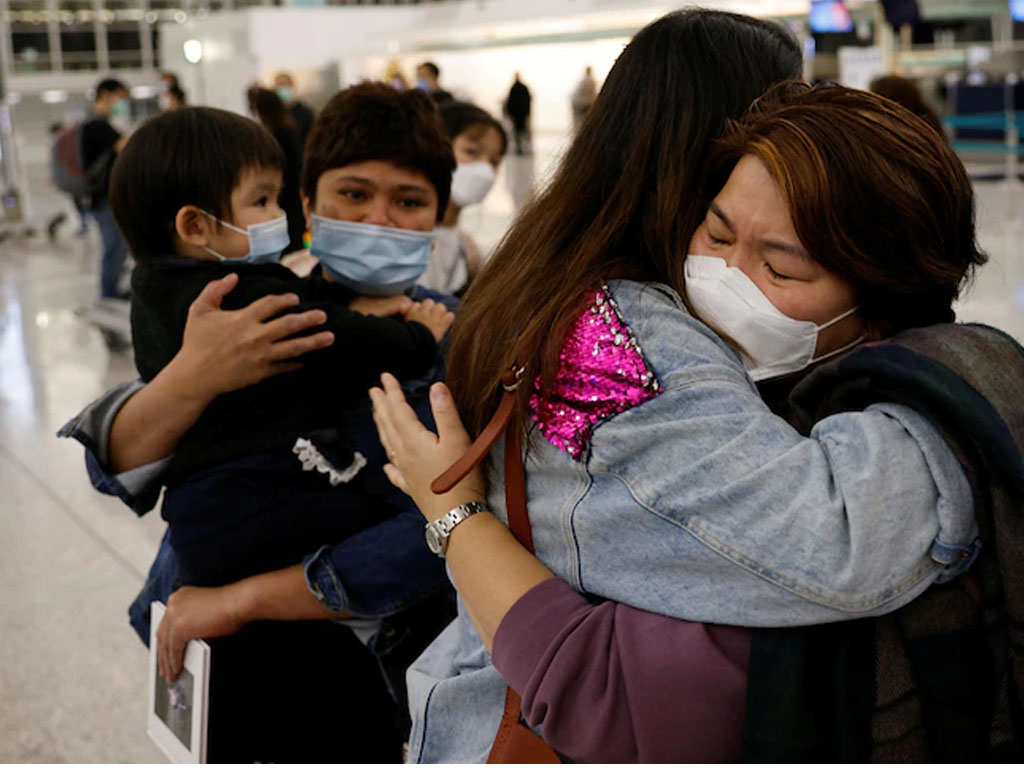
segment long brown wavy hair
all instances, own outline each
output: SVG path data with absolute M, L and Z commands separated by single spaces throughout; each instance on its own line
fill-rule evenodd
M 560 347 L 585 289 L 614 277 L 664 282 L 682 293 L 686 249 L 707 208 L 706 169 L 711 143 L 723 133 L 728 118 L 739 118 L 771 84 L 800 76 L 802 61 L 800 48 L 789 34 L 775 24 L 740 15 L 706 10 L 692 10 L 668 14 L 641 30 L 620 55 L 551 183 L 524 208 L 485 269 L 471 286 L 453 330 L 448 381 L 470 432 L 477 435 L 496 409 L 502 375 L 514 361 L 524 366 L 527 386 L 539 374 L 545 382 L 553 379 Z M 525 430 L 530 385 L 518 391 L 517 428 Z

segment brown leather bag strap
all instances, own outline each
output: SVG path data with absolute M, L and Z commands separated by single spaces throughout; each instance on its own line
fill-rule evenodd
M 533 554 L 532 534 L 526 499 L 525 471 L 522 459 L 520 431 L 513 427 L 506 429 L 505 446 L 505 493 L 509 528 L 518 541 Z
M 516 400 L 516 394 L 524 368 L 513 366 L 501 377 L 504 393 L 499 406 L 495 414 L 463 456 L 431 483 L 431 491 L 438 495 L 446 493 L 468 475 L 483 459 L 489 452 L 497 440 L 506 429 L 512 417 Z
M 488 453 L 501 434 L 505 432 L 505 489 L 509 528 L 518 541 L 532 553 L 534 552 L 526 499 L 525 470 L 522 459 L 522 444 L 520 430 L 510 424 L 515 409 L 516 394 L 524 369 L 514 365 L 502 378 L 503 397 L 494 416 L 463 456 L 430 484 L 434 494 L 445 494 L 474 469 Z M 520 695 L 510 687 L 506 686 L 505 707 L 496 737 L 488 758 L 488 763 L 561 763 L 557 754 L 535 734 L 523 724 Z

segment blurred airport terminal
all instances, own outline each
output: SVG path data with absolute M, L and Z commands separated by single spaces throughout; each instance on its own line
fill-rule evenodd
M 896 74 L 912 82 L 962 159 L 975 185 L 980 245 L 991 257 L 957 306 L 958 319 L 990 324 L 1024 340 L 1024 0 L 704 0 L 698 3 L 630 0 L 0 0 L 0 600 L 0 762 L 162 762 L 166 759 L 146 735 L 147 652 L 128 625 L 125 611 L 144 579 L 165 527 L 157 512 L 139 518 L 114 497 L 99 495 L 90 485 L 79 444 L 54 435 L 79 409 L 111 387 L 136 376 L 128 332 L 128 260 L 113 295 L 99 295 L 102 237 L 97 218 L 55 185 L 53 160 L 60 135 L 89 116 L 100 81 L 112 77 L 128 87 L 126 104 L 108 117 L 121 135 L 176 103 L 213 106 L 251 117 L 249 93 L 254 84 L 275 91 L 286 105 L 300 103 L 315 114 L 338 90 L 366 79 L 401 89 L 421 87 L 474 103 L 502 122 L 511 139 L 493 188 L 481 204 L 467 208 L 459 223 L 487 259 L 530 194 L 543 185 L 574 135 L 575 126 L 626 43 L 644 25 L 668 11 L 687 6 L 718 8 L 774 20 L 788 28 L 804 47 L 804 77 L 867 89 L 879 77 Z M 518 126 L 509 92 L 518 77 L 532 98 L 528 118 Z M 433 63 L 436 79 L 427 84 L 421 64 Z

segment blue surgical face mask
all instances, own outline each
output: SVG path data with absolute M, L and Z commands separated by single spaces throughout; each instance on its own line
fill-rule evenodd
M 318 258 L 323 267 L 333 279 L 361 294 L 380 296 L 396 295 L 411 287 L 426 270 L 429 262 L 434 232 L 416 231 L 334 219 L 313 215 L 312 220 L 312 234 L 311 253 Z
M 290 103 L 294 98 L 294 92 L 292 88 L 287 86 L 277 86 L 276 91 L 279 98 L 286 104 Z
M 290 240 L 286 214 L 264 223 L 249 225 L 245 230 L 218 218 L 203 210 L 205 215 L 231 230 L 247 236 L 249 243 L 249 249 L 246 255 L 238 259 L 229 259 L 209 248 L 203 249 L 221 261 L 232 261 L 253 264 L 276 263 Z

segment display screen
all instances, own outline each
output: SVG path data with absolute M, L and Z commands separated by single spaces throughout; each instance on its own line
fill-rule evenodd
M 920 13 L 917 0 L 882 0 L 883 9 L 886 19 L 893 27 L 898 28 L 907 24 L 914 24 L 920 21 Z
M 809 21 L 812 31 L 819 33 L 842 33 L 851 32 L 854 26 L 848 10 L 844 3 L 840 0 L 814 0 L 811 4 Z
M 1024 22 L 1024 0 L 1009 0 L 1009 6 L 1011 15 L 1014 21 Z

